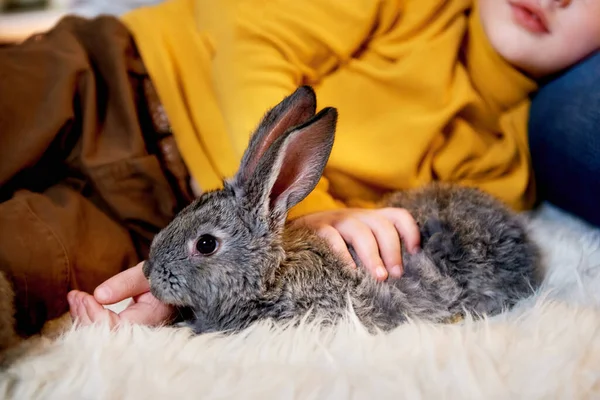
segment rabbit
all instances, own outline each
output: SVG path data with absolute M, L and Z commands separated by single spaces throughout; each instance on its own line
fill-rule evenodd
M 287 221 L 288 211 L 312 191 L 320 179 L 332 150 L 338 115 L 336 108 L 326 107 L 316 114 L 316 94 L 310 86 L 301 86 L 266 113 L 250 140 L 236 174 L 223 182 L 223 188 L 205 192 L 184 209 L 153 238 L 143 272 L 149 283 L 151 293 L 162 302 L 191 311 L 191 318 L 182 323 L 198 334 L 212 332 L 237 332 L 260 320 L 292 322 L 306 318 L 326 324 L 336 324 L 351 307 L 361 323 L 371 331 L 388 331 L 411 319 L 443 323 L 463 315 L 494 315 L 512 307 L 515 303 L 533 293 L 538 284 L 537 269 L 539 253 L 518 215 L 498 200 L 480 190 L 448 183 L 432 183 L 416 189 L 392 193 L 383 199 L 380 206 L 405 208 L 414 216 L 421 233 L 421 249 L 413 255 L 402 249 L 404 275 L 378 282 L 360 263 L 354 251 L 350 249 L 359 268 L 346 264 L 314 231 Z

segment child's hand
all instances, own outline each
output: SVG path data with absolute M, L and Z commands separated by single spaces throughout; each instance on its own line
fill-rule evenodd
M 320 212 L 303 216 L 293 221 L 293 224 L 301 224 L 316 230 L 319 236 L 323 237 L 349 264 L 355 265 L 348 249 L 347 244 L 353 247 L 361 261 L 378 280 L 384 280 L 388 277 L 388 273 L 394 277 L 400 277 L 403 271 L 401 251 L 401 238 L 408 251 L 412 253 L 418 250 L 420 243 L 420 235 L 416 222 L 409 212 L 401 208 L 365 209 L 352 209 L 346 209 Z
M 133 324 L 154 325 L 159 325 L 169 320 L 173 313 L 173 308 L 158 301 L 149 291 L 149 285 L 142 271 L 143 261 L 134 267 L 124 271 L 107 280 L 96 289 L 93 296 L 87 293 L 74 290 L 68 293 L 71 317 L 78 319 L 81 324 L 86 325 L 106 319 L 111 327 L 118 325 L 122 320 Z M 130 297 L 133 298 L 133 302 L 124 310 L 118 314 L 104 308 L 102 304 L 107 305 L 119 302 Z

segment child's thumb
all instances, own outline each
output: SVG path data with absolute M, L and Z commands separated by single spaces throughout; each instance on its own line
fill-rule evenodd
M 128 298 L 136 296 L 149 291 L 149 284 L 142 271 L 143 262 L 140 262 L 139 264 L 116 275 L 107 280 L 97 287 L 94 292 L 94 296 L 100 304 L 113 304 Z

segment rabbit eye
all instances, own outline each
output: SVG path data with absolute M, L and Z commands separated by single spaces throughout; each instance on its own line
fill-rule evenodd
M 211 235 L 206 234 L 201 236 L 196 243 L 196 249 L 200 254 L 205 255 L 211 255 L 217 250 L 218 246 L 218 242 L 215 237 Z

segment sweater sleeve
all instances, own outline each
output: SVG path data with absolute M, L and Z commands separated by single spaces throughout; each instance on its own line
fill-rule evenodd
M 333 71 L 343 66 L 368 40 L 381 12 L 381 2 L 372 0 L 308 0 L 300 1 L 278 0 L 241 0 L 228 14 L 233 31 L 221 31 L 216 36 L 218 52 L 215 56 L 213 77 L 215 90 L 236 154 L 241 156 L 248 143 L 249 136 L 266 111 L 278 103 L 302 84 L 317 86 L 321 80 Z M 291 218 L 313 212 L 344 207 L 343 203 L 330 195 L 326 173 L 312 193 L 289 213 Z M 385 1 L 388 7 L 399 9 L 398 1 Z M 330 104 L 318 104 L 319 109 Z

